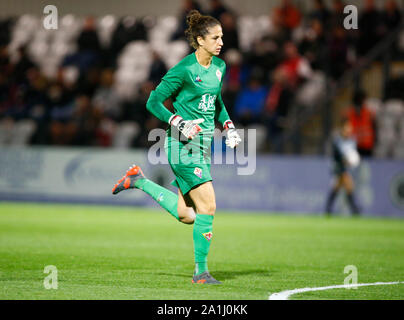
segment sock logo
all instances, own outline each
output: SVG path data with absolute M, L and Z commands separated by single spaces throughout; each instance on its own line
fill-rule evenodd
M 202 234 L 206 240 L 210 241 L 212 238 L 213 234 L 212 232 L 208 232 L 206 233 L 202 233 Z
M 164 194 L 162 193 L 160 193 L 157 199 L 158 202 L 160 202 L 164 200 Z

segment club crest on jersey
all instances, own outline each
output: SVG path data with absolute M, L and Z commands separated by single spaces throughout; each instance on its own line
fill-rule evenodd
M 213 234 L 212 232 L 208 232 L 206 233 L 202 233 L 202 234 L 206 240 L 211 241 Z
M 194 169 L 194 174 L 200 178 L 202 178 L 202 169 L 201 169 L 197 167 Z
M 202 82 L 202 81 L 199 75 L 197 75 L 195 79 L 195 82 Z
M 221 81 L 222 74 L 220 70 L 217 70 L 216 73 L 216 75 L 219 81 Z

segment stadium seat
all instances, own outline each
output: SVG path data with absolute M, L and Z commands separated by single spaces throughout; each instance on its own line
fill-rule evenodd
M 135 122 L 128 121 L 122 123 L 117 126 L 112 145 L 116 148 L 129 148 L 131 145 L 134 138 L 139 134 L 140 130 L 140 129 L 139 125 Z
M 401 52 L 404 52 L 404 30 L 400 32 L 399 37 L 398 43 L 398 47 Z
M 118 23 L 118 20 L 116 16 L 112 15 L 106 15 L 104 16 L 99 18 L 97 22 L 97 29 L 99 38 L 102 45 L 105 48 L 109 46 L 111 42 L 112 35 L 116 28 Z
M 157 22 L 157 25 L 161 27 L 162 30 L 165 30 L 172 33 L 178 28 L 178 21 L 177 17 L 173 16 L 162 16 L 164 17 L 160 17 Z
M 264 147 L 265 149 L 266 144 L 267 132 L 267 128 L 263 125 L 254 124 L 254 125 L 249 126 L 245 129 L 250 130 L 255 130 L 256 144 L 256 148 L 258 152 L 263 150 Z M 246 131 L 244 135 L 245 136 L 245 140 L 248 140 L 248 131 Z M 246 136 L 247 134 L 247 138 Z
M 387 130 L 390 128 L 391 128 L 395 127 L 396 119 L 384 109 L 382 109 L 376 116 L 376 121 L 380 132 L 381 131 Z
M 397 144 L 393 149 L 393 153 L 392 154 L 394 158 L 395 159 L 400 160 L 404 160 L 404 140 L 401 140 L 401 143 Z
M 10 119 L 6 119 L 0 122 L 0 145 L 10 145 L 21 146 L 28 145 L 31 137 L 36 129 L 36 124 L 33 120 L 27 119 L 16 122 Z
M 365 103 L 370 110 L 376 115 L 381 111 L 382 103 L 382 102 L 380 99 L 376 98 L 368 98 Z
M 400 100 L 394 99 L 385 102 L 385 112 L 396 119 L 400 119 L 404 114 L 404 106 L 402 101 Z
M 237 26 L 239 33 L 240 42 L 240 46 L 243 51 L 249 51 L 253 42 L 255 38 L 251 35 L 254 35 L 254 17 L 248 16 L 240 16 L 237 22 Z
M 399 131 L 399 136 L 401 140 L 401 142 L 402 140 L 404 145 L 404 117 L 401 117 L 399 120 L 399 125 L 398 123 Z
M 36 129 L 36 124 L 33 120 L 29 119 L 28 119 L 17 121 L 13 134 L 12 144 L 15 145 L 23 146 L 24 145 L 28 145 L 31 138 Z
M 187 42 L 182 40 L 178 40 L 172 42 L 168 44 L 166 55 L 163 56 L 164 61 L 166 64 L 168 68 L 170 68 L 177 64 L 177 63 L 189 53 L 189 46 Z
M 324 98 L 326 82 L 326 78 L 323 72 L 319 71 L 314 73 L 312 78 L 302 85 L 299 89 L 296 96 L 296 100 L 298 104 L 304 106 L 308 108 L 314 107 L 318 103 L 320 99 Z

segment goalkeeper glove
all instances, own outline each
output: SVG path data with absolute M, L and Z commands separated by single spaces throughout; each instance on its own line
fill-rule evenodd
M 200 119 L 192 120 L 185 120 L 181 117 L 177 115 L 173 115 L 169 121 L 169 124 L 176 128 L 180 132 L 188 139 L 193 139 L 198 133 L 202 131 L 201 126 L 200 128 L 199 124 L 205 121 L 201 117 Z
M 231 148 L 235 148 L 241 141 L 241 138 L 237 132 L 233 123 L 231 120 L 227 120 L 224 124 L 224 129 L 228 131 L 226 131 L 227 138 L 225 141 L 226 145 Z

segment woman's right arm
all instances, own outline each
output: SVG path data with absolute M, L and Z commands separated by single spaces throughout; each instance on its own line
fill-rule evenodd
M 169 70 L 167 73 L 162 79 L 161 83 L 152 91 L 146 104 L 146 109 L 150 112 L 160 120 L 169 124 L 175 115 L 171 112 L 164 106 L 164 102 L 179 91 L 183 85 L 183 73 L 181 68 L 177 65 Z

